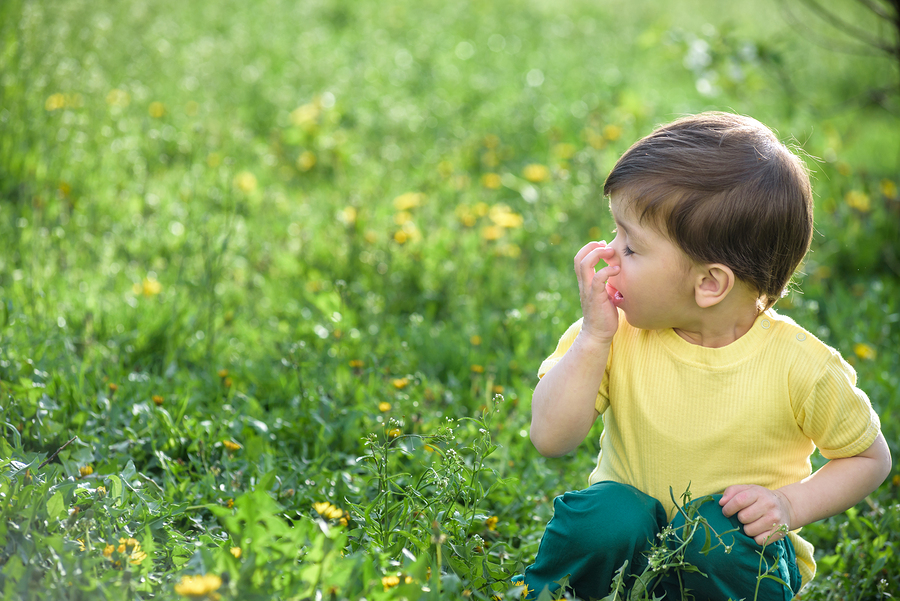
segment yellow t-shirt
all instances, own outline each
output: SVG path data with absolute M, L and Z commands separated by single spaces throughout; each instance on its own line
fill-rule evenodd
M 629 325 L 622 312 L 595 406 L 604 421 L 597 464 L 589 478 L 589 484 L 607 480 L 629 484 L 659 500 L 673 518 L 675 511 L 669 492 L 670 486 L 677 500 L 689 485 L 693 498 L 719 493 L 732 484 L 756 484 L 773 490 L 801 480 L 811 474 L 810 456 L 816 447 L 828 459 L 854 456 L 867 449 L 879 434 L 881 424 L 865 393 L 856 387 L 856 373 L 837 352 L 789 319 L 771 310 L 764 312 L 745 335 L 723 348 L 708 348 L 686 342 L 672 330 L 642 330 Z M 812 546 L 795 532 L 790 533 L 804 585 L 816 574 Z M 564 332 L 554 353 L 540 365 L 539 377 L 551 369 L 571 346 L 581 328 L 581 319 Z

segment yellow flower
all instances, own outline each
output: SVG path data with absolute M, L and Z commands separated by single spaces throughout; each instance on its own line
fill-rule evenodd
M 150 117 L 155 118 L 160 118 L 165 115 L 165 108 L 162 102 L 154 101 L 149 105 L 148 109 L 148 113 Z
M 305 151 L 299 155 L 296 164 L 298 169 L 303 172 L 306 172 L 312 169 L 317 163 L 317 158 L 315 154 L 310 151 Z
M 498 226 L 506 228 L 517 228 L 522 226 L 524 221 L 522 216 L 514 212 L 506 205 L 499 204 L 491 207 L 489 214 L 490 219 Z
M 898 195 L 898 189 L 897 184 L 893 181 L 889 179 L 884 179 L 881 181 L 880 188 L 882 193 L 886 198 L 891 199 L 896 199 Z
M 79 472 L 82 477 L 85 477 L 90 475 L 93 474 L 93 469 L 91 465 L 86 465 L 79 468 Z
M 65 107 L 65 95 L 61 93 L 56 93 L 51 95 L 46 99 L 45 104 L 45 110 L 49 111 L 51 112 Z
M 118 385 L 114 383 L 108 383 L 108 388 L 111 394 L 115 393 L 118 389 Z
M 228 370 L 223 368 L 223 369 L 218 370 L 217 374 L 220 378 L 224 378 L 223 379 L 227 377 L 229 373 Z
M 224 440 L 223 445 L 228 451 L 235 452 L 243 447 L 238 443 L 230 440 Z
M 856 190 L 850 190 L 845 196 L 845 201 L 847 205 L 861 212 L 868 212 L 871 208 L 871 202 L 869 196 L 864 192 Z
M 536 183 L 547 181 L 550 176 L 550 171 L 545 165 L 539 164 L 528 164 L 523 170 L 523 175 L 525 179 L 531 182 Z
M 130 96 L 128 92 L 118 89 L 113 89 L 106 95 L 106 102 L 111 106 L 123 108 L 128 106 L 130 103 Z
M 481 235 L 485 240 L 492 241 L 500 239 L 506 233 L 503 227 L 496 225 L 493 226 L 487 226 L 482 228 Z
M 162 290 L 162 284 L 152 277 L 146 277 L 139 283 L 135 283 L 132 288 L 132 292 L 136 295 L 140 294 L 146 297 L 151 297 L 159 294 Z
M 234 500 L 232 499 L 228 499 L 228 500 L 226 503 L 226 507 L 229 509 L 233 509 L 235 505 Z
M 402 230 L 398 230 L 393 237 L 396 242 L 401 245 L 405 243 L 409 238 L 407 234 Z
M 362 360 L 358 359 L 354 359 L 349 361 L 349 366 L 353 368 L 361 368 L 364 366 L 364 362 Z
M 392 384 L 397 390 L 402 389 L 406 387 L 409 383 L 408 377 L 403 377 L 401 378 L 397 378 L 392 380 Z
M 391 403 L 384 401 L 380 403 L 379 402 L 378 408 L 380 412 L 385 412 L 390 411 L 391 407 Z
M 440 176 L 446 179 L 453 173 L 453 164 L 447 160 L 443 160 L 438 164 L 437 169 Z
M 229 551 L 235 558 L 239 559 L 242 555 L 242 551 L 240 547 L 231 547 Z
M 609 141 L 613 141 L 617 140 L 622 135 L 622 129 L 619 125 L 609 124 L 603 128 L 603 137 Z
M 395 210 L 400 211 L 407 211 L 413 208 L 419 207 L 424 199 L 424 193 L 409 192 L 394 198 L 393 203 Z
M 527 598 L 528 595 L 532 592 L 530 588 L 529 588 L 527 584 L 524 585 L 524 586 L 521 594 L 522 598 Z
M 393 575 L 391 576 L 386 576 L 382 577 L 382 584 L 385 591 L 400 584 L 400 580 L 399 576 Z
M 470 370 L 474 373 L 484 373 L 485 369 L 482 365 L 476 364 L 474 364 L 470 366 Z
M 141 551 L 139 547 L 136 547 L 132 552 L 129 557 L 129 561 L 132 565 L 136 565 L 140 564 L 143 560 L 147 558 L 147 554 L 145 552 Z
M 182 576 L 180 583 L 175 585 L 174 589 L 177 594 L 188 597 L 195 597 L 195 598 L 207 596 L 220 588 L 222 584 L 222 580 L 219 576 L 211 574 L 206 575 L 188 576 Z
M 98 496 L 102 497 L 106 495 L 107 491 L 105 487 L 106 486 L 101 485 L 96 487 L 96 491 L 98 495 Z
M 104 548 L 104 549 L 102 553 L 104 557 L 109 558 L 115 550 L 115 547 L 111 544 L 107 544 Z
M 857 343 L 854 347 L 854 351 L 857 356 L 861 359 L 866 360 L 872 360 L 876 358 L 877 352 L 875 348 L 865 343 Z
M 76 542 L 78 543 L 79 547 L 79 551 L 85 551 L 86 548 L 84 543 L 83 539 L 77 539 Z
M 164 398 L 160 395 L 153 395 L 151 399 L 155 405 L 160 406 L 162 406 L 164 402 Z
M 482 175 L 481 181 L 483 186 L 490 189 L 499 189 L 502 184 L 501 178 L 498 174 L 494 173 L 486 173 Z
M 388 437 L 392 439 L 397 437 L 401 435 L 402 431 L 398 428 L 393 428 L 388 431 Z
M 234 181 L 235 186 L 243 192 L 250 193 L 256 190 L 258 184 L 257 179 L 254 174 L 248 171 L 242 171 L 235 176 Z
M 338 219 L 346 225 L 352 225 L 356 222 L 358 213 L 356 208 L 351 206 L 347 206 L 338 212 Z
M 474 335 L 470 337 L 470 343 L 475 346 L 479 346 L 482 342 L 482 338 L 478 335 Z
M 314 503 L 313 508 L 319 515 L 327 519 L 333 519 L 338 520 L 345 517 L 345 511 L 326 501 L 322 502 Z
M 485 520 L 485 524 L 489 530 L 494 531 L 499 520 L 497 516 L 491 516 Z
M 412 220 L 412 214 L 407 211 L 400 211 L 394 215 L 394 221 L 397 225 L 402 226 Z
M 555 155 L 561 159 L 564 160 L 568 159 L 575 155 L 577 149 L 574 144 L 568 143 L 561 143 L 554 146 L 553 150 Z

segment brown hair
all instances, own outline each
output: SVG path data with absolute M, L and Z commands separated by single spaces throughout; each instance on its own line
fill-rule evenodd
M 604 194 L 618 194 L 638 216 L 666 235 L 697 263 L 720 263 L 729 266 L 738 278 L 755 289 L 768 309 L 781 297 L 810 245 L 813 229 L 813 204 L 808 172 L 803 162 L 777 139 L 771 130 L 752 118 L 726 113 L 708 112 L 679 119 L 661 127 L 637 142 L 620 158 L 605 182 Z

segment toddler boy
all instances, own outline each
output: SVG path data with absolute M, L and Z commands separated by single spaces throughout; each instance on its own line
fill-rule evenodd
M 757 120 L 725 113 L 702 113 L 664 125 L 632 146 L 615 165 L 604 186 L 616 226 L 614 240 L 587 243 L 574 258 L 583 316 L 563 334 L 554 353 L 539 368 L 540 381 L 533 394 L 531 440 L 543 456 L 562 456 L 584 441 L 598 415 L 604 420 L 599 457 L 586 489 L 558 497 L 534 563 L 523 575 L 531 598 L 568 576 L 568 586 L 582 599 L 606 597 L 617 570 L 628 561 L 626 587 L 647 567 L 647 550 L 663 528 L 684 523 L 669 495 L 690 489 L 694 498 L 715 495 L 697 510 L 733 546 L 702 554 L 702 532 L 687 549 L 686 560 L 701 571 L 656 579 L 654 593 L 678 600 L 685 588 L 697 599 L 754 599 L 761 557 L 785 586 L 772 579 L 761 580 L 758 599 L 791 599 L 816 573 L 812 546 L 797 533 L 802 526 L 847 510 L 879 486 L 891 470 L 891 456 L 866 393 L 856 387 L 856 374 L 837 352 L 773 309 L 810 246 L 813 229 L 813 205 L 808 175 L 803 163 Z M 812 474 L 810 457 L 816 447 L 830 462 Z

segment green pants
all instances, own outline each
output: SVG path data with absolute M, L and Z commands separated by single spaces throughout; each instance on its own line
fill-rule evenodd
M 524 581 L 530 592 L 528 599 L 535 599 L 546 586 L 551 592 L 559 588 L 558 582 L 568 575 L 568 586 L 581 600 L 599 599 L 608 595 L 616 573 L 627 560 L 626 590 L 630 589 L 648 564 L 646 553 L 669 522 L 662 503 L 631 486 L 612 482 L 600 482 L 584 490 L 567 493 L 555 499 L 553 517 L 547 526 L 534 563 L 525 570 Z M 718 534 L 737 529 L 721 538 L 732 549 L 727 554 L 721 545 L 705 554 L 701 552 L 706 541 L 704 530 L 699 529 L 686 549 L 685 560 L 703 573 L 679 571 L 680 576 L 672 574 L 656 577 L 650 584 L 653 596 L 680 601 L 682 588 L 699 601 L 754 600 L 762 552 L 765 566 L 773 567 L 768 573 L 789 584 L 789 588 L 770 578 L 761 579 L 757 598 L 761 601 L 791 600 L 801 585 L 793 545 L 786 538 L 762 547 L 744 533 L 736 515 L 726 519 L 717 501 L 721 496 L 716 496 L 715 501 L 699 504 L 698 511 Z M 685 519 L 679 514 L 670 524 L 680 533 Z

